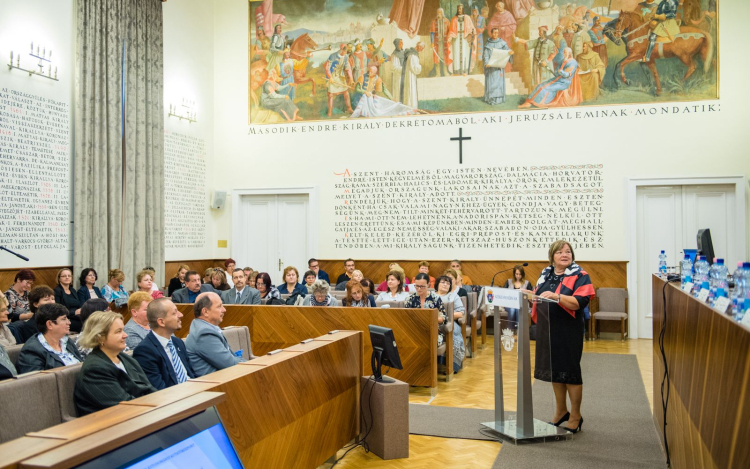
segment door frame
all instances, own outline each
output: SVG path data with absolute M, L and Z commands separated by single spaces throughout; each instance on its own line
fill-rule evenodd
M 311 257 L 318 258 L 319 236 L 319 221 L 320 217 L 319 196 L 319 186 L 301 186 L 299 187 L 273 188 L 253 189 L 232 189 L 232 244 L 230 250 L 230 255 L 234 255 L 234 240 L 240 239 L 240 224 L 235 222 L 240 217 L 240 201 L 243 196 L 247 196 L 270 195 L 274 196 L 285 195 L 308 195 L 308 216 L 307 225 L 309 228 L 307 249 Z
M 678 177 L 656 178 L 628 178 L 626 183 L 627 187 L 627 211 L 626 220 L 629 249 L 629 260 L 627 268 L 627 274 L 629 298 L 628 304 L 629 336 L 634 339 L 639 338 L 638 329 L 638 316 L 637 312 L 638 296 L 637 276 L 638 272 L 637 239 L 637 188 L 642 187 L 656 186 L 735 185 L 735 215 L 737 223 L 736 230 L 747 230 L 746 201 L 746 189 L 747 181 L 744 176 L 726 176 L 724 177 Z M 747 242 L 745 236 L 737 236 L 737 251 L 742 259 L 747 259 Z M 650 311 L 644 316 L 651 319 L 654 313 Z

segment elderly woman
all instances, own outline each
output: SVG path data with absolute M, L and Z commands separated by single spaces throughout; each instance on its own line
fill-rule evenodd
M 123 352 L 126 348 L 124 327 L 121 314 L 112 312 L 95 312 L 87 320 L 80 341 L 81 346 L 93 349 L 85 361 L 77 378 L 74 393 L 74 401 L 80 417 L 156 391 L 137 361 Z
M 405 308 L 438 309 L 438 324 L 444 324 L 446 317 L 444 303 L 436 293 L 428 291 L 429 285 L 429 275 L 421 273 L 415 277 L 414 285 L 416 292 L 408 296 L 405 302 Z M 442 344 L 445 340 L 445 335 L 438 333 L 438 346 Z
M 503 287 L 507 289 L 526 290 L 530 290 L 533 288 L 528 280 L 525 279 L 525 271 L 522 265 L 516 265 L 513 269 L 513 278 L 507 280 Z M 508 319 L 509 325 L 515 329 L 518 327 L 518 316 L 519 310 L 515 308 L 505 308 L 508 315 Z
M 101 291 L 95 284 L 98 279 L 98 275 L 94 268 L 84 268 L 79 277 L 79 281 L 80 287 L 78 291 L 79 301 L 84 302 L 92 298 L 104 298 L 104 297 Z
M 82 358 L 75 344 L 67 336 L 70 331 L 70 321 L 68 317 L 69 312 L 67 308 L 57 303 L 42 305 L 35 314 L 35 320 L 39 333 L 31 338 L 24 344 L 17 361 L 17 368 L 19 373 L 44 370 L 71 365 L 81 362 Z
M 22 269 L 14 276 L 14 284 L 4 293 L 9 303 L 9 318 L 11 322 L 22 320 L 27 320 L 33 316 L 29 309 L 29 305 L 28 294 L 35 280 L 35 274 L 30 269 Z
M 118 299 L 127 299 L 129 295 L 128 293 L 122 285 L 125 280 L 125 276 L 123 271 L 119 269 L 111 269 L 109 272 L 109 281 L 104 287 L 102 292 L 105 298 L 108 302 L 112 302 Z
M 256 275 L 255 286 L 258 291 L 259 291 L 261 299 L 280 299 L 281 297 L 278 289 L 272 286 L 271 280 L 269 274 L 265 272 L 261 272 Z
M 4 347 L 15 345 L 17 341 L 15 337 L 7 325 L 9 321 L 8 314 L 8 302 L 6 297 L 0 297 L 0 345 Z
M 82 328 L 81 322 L 78 316 L 80 313 L 80 308 L 83 302 L 78 296 L 78 292 L 73 287 L 73 275 L 71 270 L 67 268 L 63 268 L 58 272 L 57 277 L 58 283 L 54 290 L 55 294 L 55 302 L 64 306 L 69 310 L 70 328 L 72 332 L 80 332 Z
M 283 274 L 284 283 L 277 288 L 280 294 L 292 294 L 298 293 L 304 296 L 308 294 L 308 290 L 305 285 L 298 283 L 299 277 L 298 270 L 292 266 L 288 266 L 284 269 Z
M 335 288 L 336 291 L 344 291 L 346 290 L 346 286 L 350 280 L 354 280 L 358 282 L 362 282 L 361 281 L 364 277 L 363 273 L 359 270 L 353 270 L 351 279 L 338 283 Z
M 146 293 L 150 295 L 154 299 L 165 297 L 159 289 L 153 290 L 153 274 L 147 270 L 143 270 L 137 275 L 136 280 L 137 278 L 138 291 Z
M 167 296 L 171 297 L 173 292 L 177 290 L 185 287 L 185 276 L 186 272 L 190 270 L 189 266 L 185 264 L 181 264 L 178 268 L 178 270 L 174 277 L 171 279 L 168 285 L 168 294 Z
M 537 330 L 535 378 L 552 383 L 556 403 L 555 412 L 552 421 L 554 425 L 558 426 L 567 421 L 566 429 L 574 433 L 581 430 L 583 421 L 581 413 L 582 391 L 582 374 L 580 364 L 583 349 L 584 325 L 584 309 L 595 294 L 589 275 L 576 264 L 573 248 L 570 243 L 564 240 L 558 240 L 551 244 L 548 254 L 550 265 L 544 269 L 537 283 L 534 294 L 554 302 L 534 303 L 532 311 L 532 318 L 537 324 Z M 571 399 L 571 410 L 567 411 L 567 398 Z
M 403 290 L 403 270 L 391 270 L 386 277 L 387 290 L 380 293 L 375 301 L 405 301 L 409 295 Z
M 454 304 L 454 311 L 453 316 L 454 322 L 464 317 L 465 311 L 464 305 L 459 296 L 452 291 L 452 279 L 448 276 L 439 276 L 435 281 L 436 293 L 445 305 L 451 302 Z M 464 338 L 461 329 L 456 322 L 453 329 L 453 338 L 454 372 L 458 372 L 461 369 L 463 360 L 465 357 L 465 347 Z
M 323 280 L 317 280 L 312 286 L 312 294 L 307 296 L 302 303 L 303 306 L 338 306 L 338 301 L 329 293 L 330 287 L 328 283 Z

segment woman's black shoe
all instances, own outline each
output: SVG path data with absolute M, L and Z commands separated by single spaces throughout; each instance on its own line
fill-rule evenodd
M 581 418 L 577 427 L 578 428 L 574 428 L 562 427 L 566 430 L 574 434 L 581 431 L 582 429 L 583 419 L 582 415 Z
M 561 419 L 554 423 L 552 422 L 547 422 L 551 425 L 558 427 L 564 422 L 565 422 L 569 419 L 570 415 L 570 414 L 568 411 Z

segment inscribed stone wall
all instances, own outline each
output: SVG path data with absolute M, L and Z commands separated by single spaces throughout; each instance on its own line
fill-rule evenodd
M 164 144 L 165 154 L 165 187 L 165 248 L 203 248 L 206 242 L 207 220 L 205 208 L 207 198 L 206 191 L 206 143 L 203 139 L 183 134 L 166 132 Z

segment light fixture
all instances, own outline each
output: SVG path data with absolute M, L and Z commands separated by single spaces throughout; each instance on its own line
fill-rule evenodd
M 186 120 L 190 123 L 197 122 L 197 114 L 195 110 L 195 101 L 183 98 L 179 105 L 171 104 L 170 103 L 168 116 L 177 118 L 181 120 Z
M 14 53 L 11 49 L 10 56 L 10 61 L 8 65 L 9 70 L 16 69 L 29 73 L 29 76 L 36 75 L 56 81 L 58 81 L 58 70 L 56 65 L 53 72 L 52 61 L 52 50 L 45 47 L 41 47 L 37 43 L 36 50 L 32 41 L 29 55 L 32 57 L 38 59 L 38 71 L 21 67 L 21 53 Z

